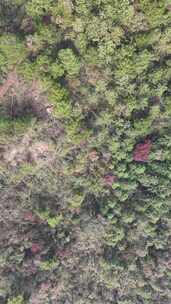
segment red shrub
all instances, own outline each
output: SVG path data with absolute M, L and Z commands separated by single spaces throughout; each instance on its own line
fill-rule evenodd
M 26 211 L 23 215 L 23 218 L 24 220 L 33 224 L 39 224 L 43 221 L 40 219 L 30 211 Z
M 30 211 L 28 211 L 24 213 L 24 220 L 30 222 L 35 223 L 37 221 L 36 216 Z
M 144 142 L 144 143 L 137 144 L 133 153 L 133 159 L 138 162 L 147 162 L 148 160 L 152 145 L 151 141 L 146 139 Z
M 50 290 L 49 289 L 51 285 L 49 284 L 51 283 L 46 282 L 45 282 L 41 284 L 40 289 L 44 291 Z
M 35 254 L 39 253 L 42 249 L 42 245 L 38 243 L 32 243 L 31 250 L 32 253 Z
M 61 260 L 64 260 L 62 259 L 67 258 L 71 256 L 72 255 L 72 251 L 69 249 L 65 249 L 61 250 L 58 250 L 56 253 L 57 257 Z
M 104 179 L 104 183 L 109 186 L 113 186 L 111 185 L 118 179 L 117 176 L 111 175 L 113 174 L 109 174 L 105 176 Z
M 51 15 L 44 15 L 42 19 L 43 19 L 43 23 L 46 25 L 49 25 L 51 22 Z
M 25 262 L 23 265 L 23 269 L 26 276 L 29 276 L 35 274 L 37 272 L 37 268 L 33 263 L 31 260 L 29 262 Z

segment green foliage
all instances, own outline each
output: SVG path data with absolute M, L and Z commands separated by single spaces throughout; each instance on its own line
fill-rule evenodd
M 154 27 L 164 25 L 162 24 L 167 24 L 167 23 L 169 20 L 169 16 L 168 11 L 166 14 L 166 1 L 155 1 L 141 0 L 140 3 L 140 7 L 145 14 L 149 23 L 150 23 L 150 26 Z
M 0 54 L 0 69 L 1 73 L 4 73 L 6 71 L 7 61 L 7 60 L 3 54 Z
M 27 54 L 27 50 L 23 42 L 19 38 L 12 34 L 7 34 L 9 35 L 1 35 L 0 38 L 0 52 L 1 58 L 4 58 L 4 62 L 2 62 L 2 67 L 6 61 L 6 65 L 7 63 L 9 68 L 13 67 L 18 63 L 23 60 L 24 60 Z
M 44 211 L 38 211 L 37 214 L 42 220 L 47 222 L 51 229 L 52 228 L 56 228 L 61 222 L 63 218 L 64 217 L 60 214 L 55 216 L 51 216 L 50 211 L 51 210 L 48 210 Z
M 31 140 L 35 142 L 41 140 L 53 145 L 54 149 L 51 159 L 47 158 L 43 167 L 33 163 L 29 160 L 4 171 L 0 175 L 2 194 L 2 213 L 2 221 L 7 229 L 14 229 L 14 235 L 5 236 L 12 245 L 0 247 L 1 265 L 11 287 L 8 294 L 14 303 L 19 303 L 11 297 L 19 293 L 29 279 L 29 291 L 22 291 L 30 303 L 35 296 L 38 303 L 50 303 L 58 299 L 59 304 L 67 302 L 81 303 L 156 304 L 169 304 L 171 299 L 170 282 L 170 240 L 171 156 L 170 152 L 171 142 L 171 105 L 170 94 L 171 60 L 171 36 L 170 25 L 171 9 L 169 1 L 145 0 L 130 1 L 126 0 L 75 0 L 49 1 L 45 0 L 27 1 L 9 1 L 5 19 L 0 22 L 8 27 L 0 37 L 0 70 L 2 75 L 0 81 L 16 66 L 18 74 L 27 81 L 38 79 L 53 110 L 46 119 L 36 121 Z M 32 122 L 32 118 L 13 119 L 0 117 L 0 141 L 10 149 L 9 141 L 13 140 L 19 145 L 23 135 L 27 134 Z M 11 12 L 16 20 L 12 22 L 17 30 L 12 31 L 9 20 Z M 0 160 L 3 169 L 3 145 Z M 28 26 L 23 28 L 22 18 Z M 23 214 L 23 208 L 30 211 Z M 150 147 L 147 154 L 146 143 Z M 139 158 L 134 157 L 139 153 Z
M 52 103 L 54 107 L 54 111 L 53 112 L 55 117 L 60 118 L 69 118 L 71 114 L 71 104 L 69 100 L 67 91 L 59 85 L 54 85 L 50 88 L 49 89 L 49 98 Z
M 84 200 L 84 196 L 83 196 L 79 194 L 75 195 L 70 203 L 70 208 L 74 210 L 74 209 L 81 208 L 82 204 Z
M 10 181 L 16 183 L 16 184 L 20 182 L 24 181 L 24 179 L 30 177 L 28 176 L 32 176 L 36 173 L 37 169 L 36 166 L 28 163 L 25 163 L 21 165 L 17 172 L 13 175 L 12 176 L 10 179 Z
M 53 63 L 55 64 L 52 64 L 50 71 L 50 73 L 54 79 L 58 79 L 58 78 L 63 76 L 64 74 L 64 70 L 62 66 L 62 65 L 57 62 Z
M 21 134 L 24 134 L 28 128 L 32 125 L 32 117 L 29 116 L 25 117 L 19 118 L 12 120 L 10 118 L 0 117 L 0 136 L 4 136 L 6 135 L 13 136 Z
M 8 304 L 24 304 L 24 301 L 23 296 L 20 295 L 16 297 L 8 300 Z
M 59 59 L 64 69 L 67 73 L 69 77 L 71 77 L 75 76 L 79 73 L 80 67 L 80 63 L 77 57 L 76 57 L 71 49 L 62 49 L 64 50 L 60 50 L 58 54 Z
M 40 269 L 44 271 L 51 271 L 58 267 L 59 263 L 59 261 L 55 260 L 51 259 L 53 260 L 44 261 L 40 263 Z
M 26 12 L 27 10 L 28 15 L 32 16 L 34 18 L 38 18 L 48 13 L 49 12 L 50 12 L 52 5 L 53 1 L 52 0 L 48 1 L 50 0 L 35 0 L 33 1 L 29 1 L 26 7 Z

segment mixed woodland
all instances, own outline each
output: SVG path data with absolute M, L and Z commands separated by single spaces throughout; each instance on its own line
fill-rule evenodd
M 171 4 L 170 0 L 0 0 L 0 304 L 171 304 Z

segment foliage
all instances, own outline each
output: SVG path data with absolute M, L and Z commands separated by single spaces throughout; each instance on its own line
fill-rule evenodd
M 136 161 L 148 161 L 149 154 L 151 149 L 151 142 L 148 140 L 147 139 L 144 143 L 140 144 L 137 145 L 134 151 L 133 159 Z
M 62 215 L 52 216 L 50 216 L 50 212 L 48 209 L 47 211 L 43 211 L 37 212 L 37 215 L 44 221 L 46 221 L 51 228 L 54 228 L 58 226 L 62 220 Z
M 3 137 L 7 136 L 12 136 L 12 137 L 19 134 L 24 134 L 29 127 L 30 127 L 32 123 L 32 118 L 29 116 L 25 116 L 27 117 L 18 118 L 14 120 L 9 119 L 11 118 L 0 117 L 0 136 Z
M 20 296 L 20 295 L 16 297 L 9 300 L 8 299 L 8 304 L 24 304 L 23 296 Z
M 43 270 L 47 271 L 52 270 L 57 267 L 58 267 L 59 263 L 58 261 L 52 260 L 48 260 L 50 261 L 45 261 L 41 262 L 40 266 L 41 270 Z
M 27 5 L 27 13 L 33 17 L 36 18 L 40 17 L 49 12 L 51 8 L 51 5 L 52 1 L 46 0 L 38 0 L 34 1 L 30 1 Z
M 66 71 L 69 76 L 75 76 L 79 73 L 80 67 L 80 65 L 78 59 L 73 53 L 71 49 L 63 49 L 65 50 L 60 50 L 58 55 L 62 65 L 63 65 L 64 70 Z
M 171 300 L 170 275 L 170 240 L 171 156 L 170 152 L 171 142 L 171 102 L 170 97 L 171 55 L 171 7 L 169 1 L 136 0 L 138 1 L 118 0 L 63 0 L 59 1 L 37 0 L 8 0 L 3 3 L 0 13 L 0 84 L 14 68 L 21 82 L 33 82 L 38 81 L 43 89 L 43 95 L 38 101 L 35 93 L 34 98 L 35 104 L 48 105 L 49 114 L 45 117 L 4 117 L 3 100 L 0 106 L 0 172 L 0 189 L 1 193 L 0 216 L 2 223 L 2 242 L 0 238 L 0 251 L 2 282 L 0 288 L 5 283 L 8 287 L 0 296 L 0 301 L 5 304 L 7 298 L 9 303 L 23 303 L 23 298 L 15 295 L 22 294 L 27 303 L 57 303 L 140 304 L 169 304 Z M 40 158 L 33 161 L 28 153 L 33 144 L 41 141 L 54 148 L 46 153 L 40 153 Z M 23 147 L 23 140 L 28 142 L 22 152 L 27 155 L 14 165 L 6 155 L 11 153 L 11 146 Z

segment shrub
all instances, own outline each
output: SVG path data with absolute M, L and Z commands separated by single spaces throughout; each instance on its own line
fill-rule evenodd
M 64 69 L 69 77 L 73 77 L 79 74 L 80 68 L 80 63 L 78 59 L 71 49 L 62 49 L 64 50 L 60 50 L 58 56 L 61 63 Z
M 149 154 L 151 150 L 152 144 L 150 140 L 145 140 L 144 143 L 137 144 L 133 154 L 133 159 L 136 161 L 144 162 L 148 161 L 149 157 Z
M 8 304 L 24 304 L 24 301 L 23 296 L 20 295 L 16 297 L 8 300 Z

